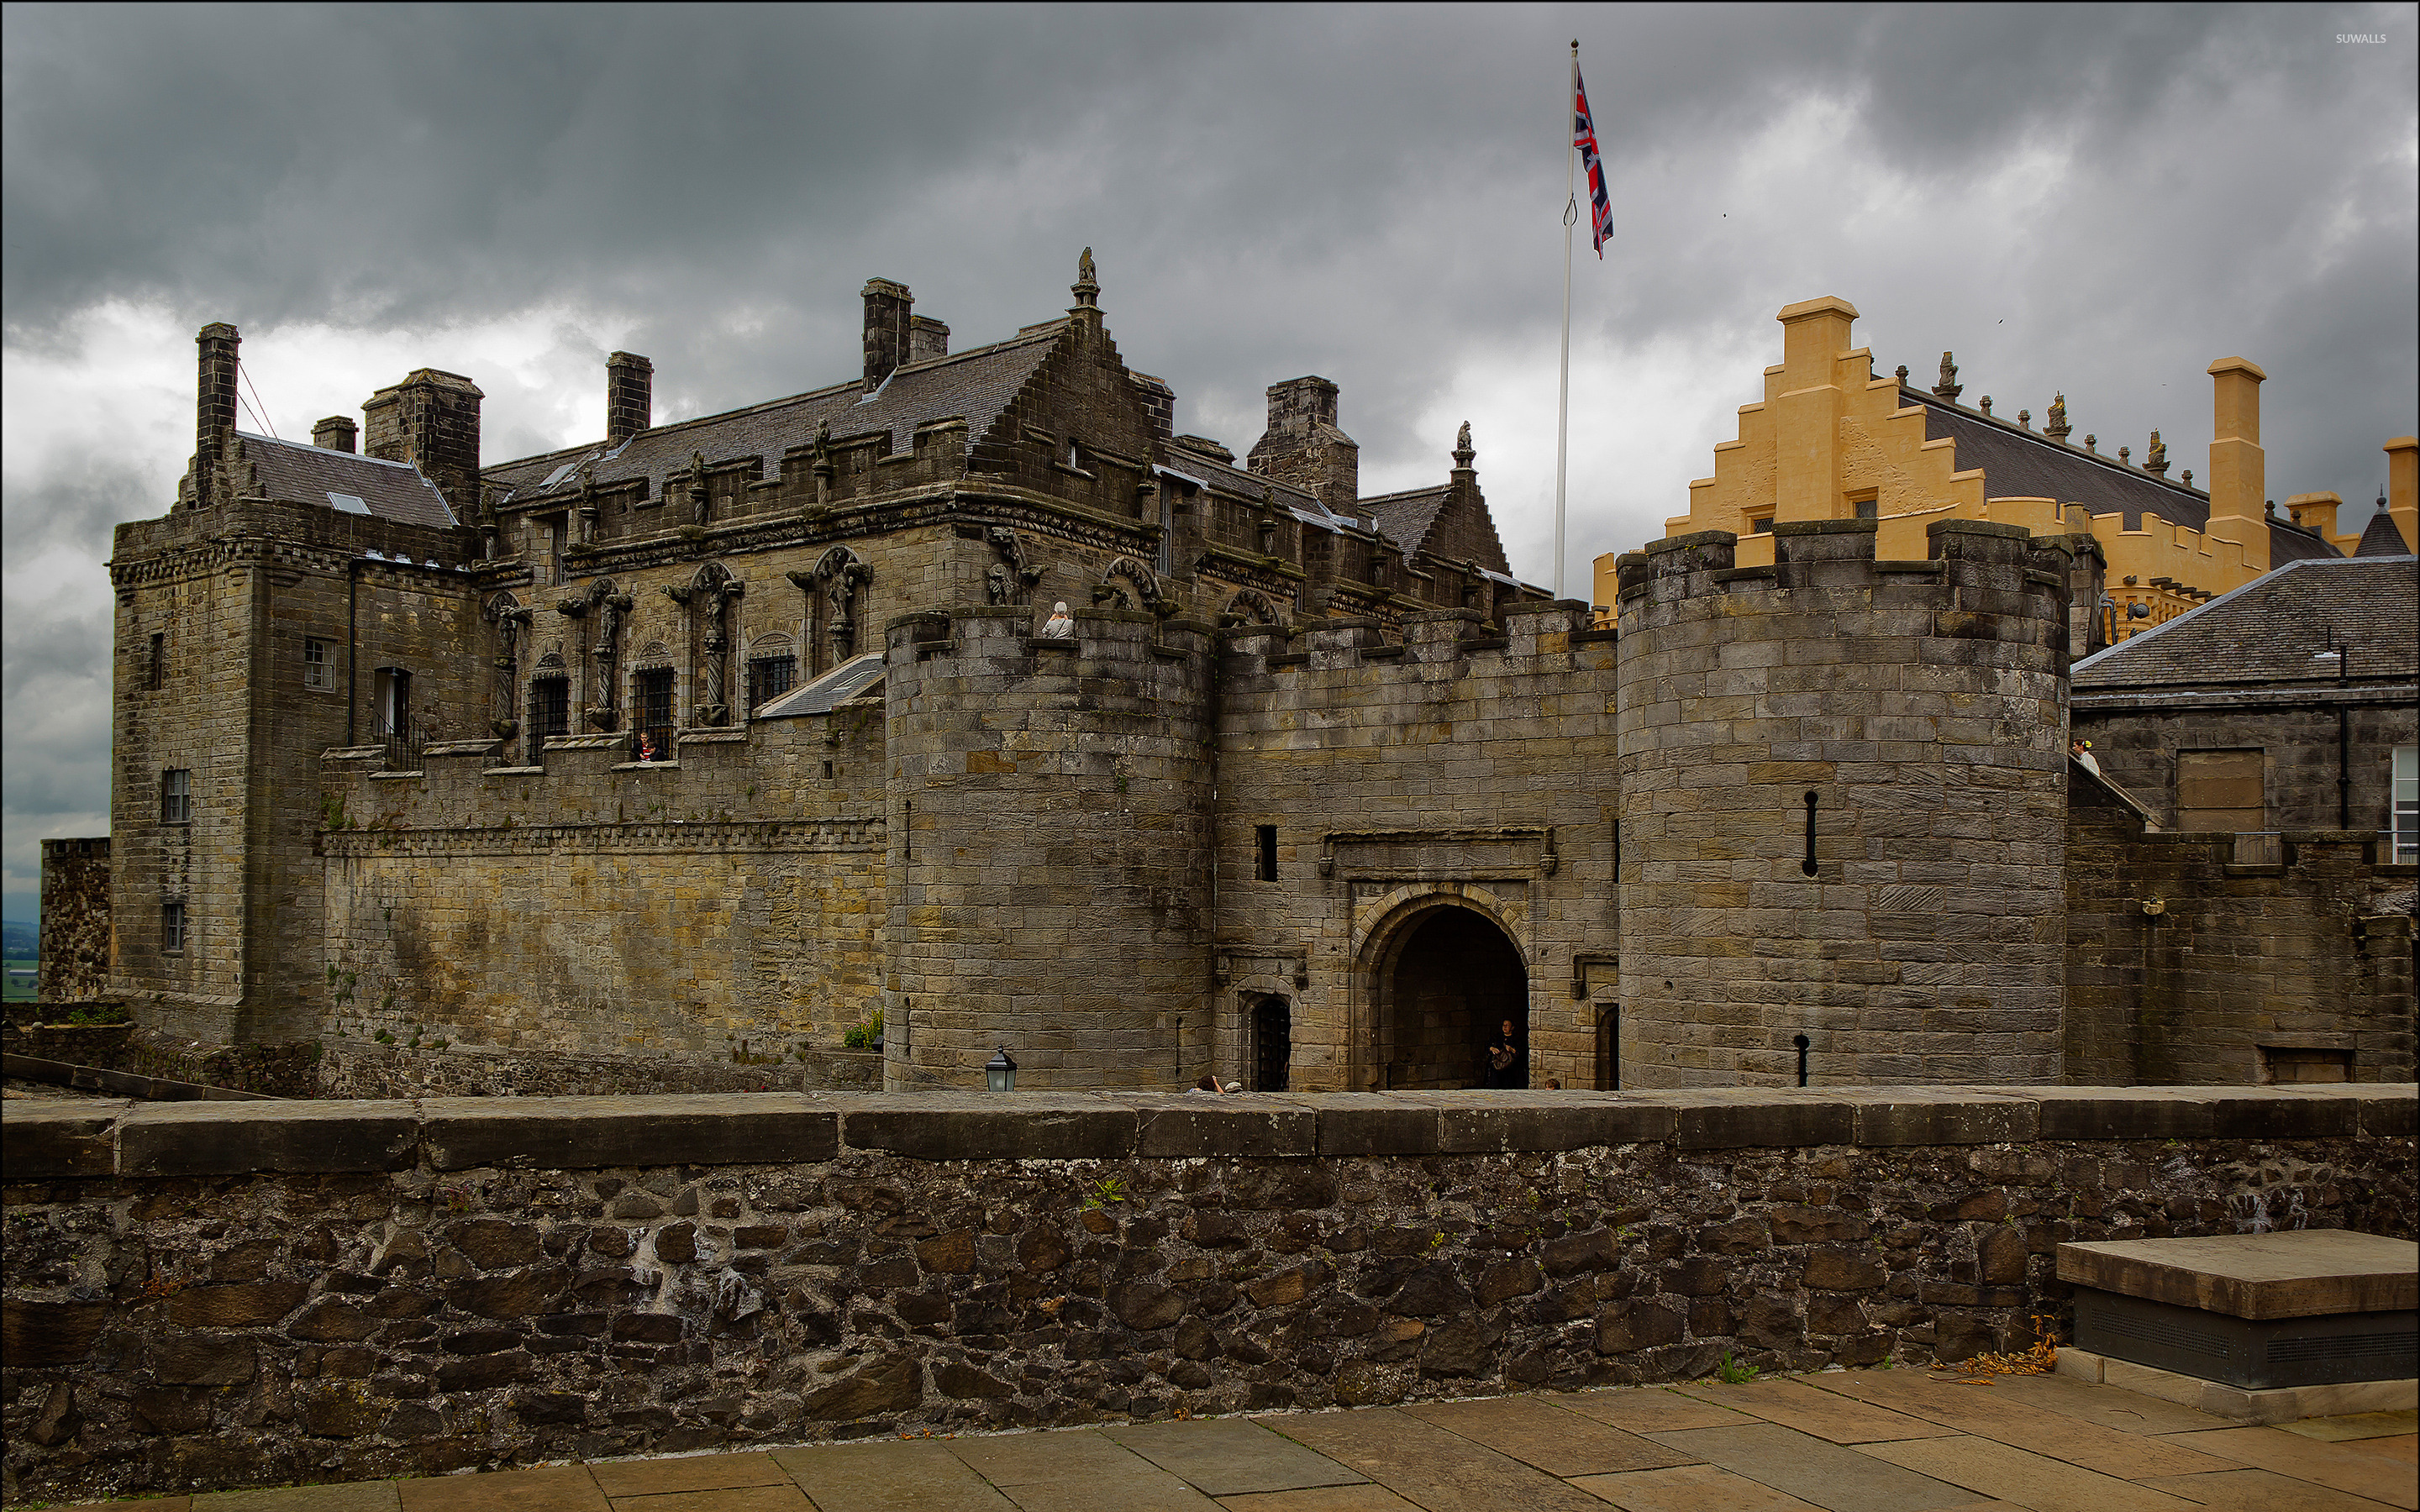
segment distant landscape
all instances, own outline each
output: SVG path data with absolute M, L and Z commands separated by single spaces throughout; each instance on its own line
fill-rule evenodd
M 37 995 L 32 980 L 21 982 L 15 974 L 20 969 L 33 970 L 38 961 L 38 928 L 33 922 L 11 919 L 0 923 L 0 962 L 7 969 L 5 1001 L 32 1001 Z

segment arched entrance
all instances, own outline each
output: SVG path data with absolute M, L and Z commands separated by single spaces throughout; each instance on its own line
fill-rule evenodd
M 1262 994 L 1250 998 L 1253 1090 L 1277 1093 L 1288 1090 L 1292 1054 L 1291 1006 L 1286 997 L 1274 994 Z
M 1381 1086 L 1396 1089 L 1455 1088 L 1488 1085 L 1485 1047 L 1503 1020 L 1512 1020 L 1523 1055 L 1504 1081 L 1527 1087 L 1529 1069 L 1527 972 L 1518 949 L 1495 921 L 1473 908 L 1448 905 L 1430 908 L 1407 922 L 1379 973 Z

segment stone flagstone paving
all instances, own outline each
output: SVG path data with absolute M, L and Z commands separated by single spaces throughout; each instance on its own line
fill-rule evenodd
M 2415 1512 L 2415 1412 L 2378 1412 L 2272 1427 L 2239 1424 L 2114 1388 L 2056 1378 L 2009 1378 L 1980 1386 L 1915 1370 L 1841 1372 L 1727 1385 L 1708 1382 L 1278 1415 L 945 1439 L 896 1440 L 89 1504 L 155 1512 L 1940 1512 L 1992 1507 L 2056 1512 Z

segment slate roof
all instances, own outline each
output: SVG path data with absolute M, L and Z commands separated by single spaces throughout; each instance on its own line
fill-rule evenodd
M 1391 540 L 1403 547 L 1408 556 L 1419 552 L 1450 493 L 1450 484 L 1431 487 L 1361 499 L 1357 505 L 1375 518 L 1378 528 Z
M 2351 676 L 2361 682 L 2420 676 L 2420 648 L 2412 632 L 2420 611 L 2420 559 L 2402 557 L 2294 562 L 2072 666 L 2073 687 L 2080 693 L 2102 688 L 2295 683 L 2335 683 L 2339 678 L 2334 658 L 2317 659 L 2339 640 L 2352 650 Z
M 1167 469 L 1194 481 L 1246 499 L 1291 510 L 1301 520 L 1331 530 L 1362 523 L 1354 517 L 1338 515 L 1313 495 L 1275 479 L 1189 450 L 1180 440 L 1165 443 L 1169 463 Z
M 409 524 L 442 529 L 458 524 L 442 494 L 414 466 L 238 431 L 245 460 L 255 465 L 263 492 L 271 499 L 323 505 Z
M 1922 390 L 1902 385 L 1901 404 L 1919 403 L 1926 409 L 1926 440 L 1953 439 L 1960 471 L 1980 468 L 1986 474 L 1987 495 L 2001 498 L 2044 498 L 2085 504 L 2094 515 L 2122 514 L 2126 530 L 2139 530 L 2145 514 L 2199 532 L 2207 527 L 2211 508 L 2208 493 L 2175 483 L 2112 457 L 2100 456 L 1999 420 L 1950 404 Z M 2316 533 L 2278 519 L 2269 520 L 2272 564 L 2301 560 L 2335 560 L 2339 553 Z
M 784 450 L 812 441 L 820 424 L 829 424 L 833 440 L 877 431 L 889 432 L 892 452 L 908 451 L 917 425 L 963 416 L 969 446 L 985 435 L 1051 352 L 1066 321 L 1062 319 L 1028 329 L 1007 341 L 901 366 L 870 396 L 854 381 L 720 414 L 650 428 L 610 449 L 602 441 L 485 468 L 484 480 L 508 490 L 507 503 L 580 488 L 582 465 L 600 487 L 645 477 L 650 497 L 660 495 L 665 478 L 687 471 L 693 453 L 703 453 L 710 466 L 746 457 L 762 458 L 765 477 L 777 476 Z
M 2411 548 L 2406 545 L 2389 515 L 2382 509 L 2373 516 L 2360 537 L 2353 554 L 2356 558 L 2370 558 L 2409 555 Z

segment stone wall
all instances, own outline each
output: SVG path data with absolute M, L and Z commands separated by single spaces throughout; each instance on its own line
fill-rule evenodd
M 107 993 L 113 944 L 109 887 L 111 841 L 107 838 L 44 840 L 40 851 L 40 912 L 37 998 L 45 1005 L 88 1001 Z
M 428 1097 L 558 1097 L 776 1091 L 878 1091 L 882 1077 L 881 1057 L 877 1054 L 792 1045 L 778 1056 L 749 1041 L 720 1060 L 672 1057 L 638 1057 L 494 1049 L 489 1047 L 335 1041 L 323 1047 L 311 1097 L 344 1099 L 404 1099 Z
M 2076 697 L 2072 716 L 2073 733 L 2089 740 L 2102 769 L 2146 807 L 2163 827 L 2174 827 L 2179 810 L 2178 756 L 2180 751 L 2256 748 L 2264 750 L 2265 830 L 2336 828 L 2340 824 L 2339 775 L 2348 777 L 2351 829 L 2391 829 L 2393 748 L 2420 742 L 2420 706 L 2408 685 L 2400 688 L 2243 689 L 2236 692 L 2154 693 L 2133 692 L 2086 693 Z M 2339 771 L 2339 711 L 2350 759 Z
M 2233 835 L 2147 830 L 2098 783 L 2079 776 L 2071 784 L 2068 887 L 2067 1077 L 2083 1083 L 2259 1083 L 2270 1078 L 2268 1050 L 2321 1050 L 2344 1054 L 2350 1080 L 2408 1082 L 2414 1073 L 2413 866 L 2374 866 L 2376 836 L 2356 831 L 2288 831 L 2276 862 L 2238 863 Z
M 1587 606 L 1565 602 L 1506 609 L 1500 628 L 1473 609 L 1407 616 L 1398 639 L 1373 621 L 1332 623 L 1294 632 L 1250 625 L 1229 631 L 1220 670 L 1216 865 L 1218 1059 L 1245 1079 L 1259 1069 L 1254 1004 L 1271 997 L 1287 1005 L 1294 1089 L 1341 1091 L 1479 1081 L 1478 1052 L 1496 1025 L 1430 1023 L 1403 967 L 1405 951 L 1440 913 L 1479 921 L 1513 949 L 1505 1012 L 1525 1022 L 1532 1085 L 1595 1086 L 1600 1076 L 1597 1022 L 1617 990 L 1610 712 L 1615 655 L 1611 633 L 1590 630 Z M 1261 875 L 1260 830 L 1274 831 L 1274 876 Z
M 5 1493 L 12 1499 L 194 1489 L 500 1467 L 553 1458 L 1382 1402 L 1704 1376 L 1727 1354 L 1771 1369 L 1956 1358 L 2029 1343 L 2034 1315 L 2063 1312 L 2053 1256 L 2059 1242 L 2335 1226 L 2409 1238 L 2414 1231 L 2414 1093 L 2410 1088 L 1919 1089 L 1613 1094 L 1452 1093 L 1209 1099 L 1144 1095 L 696 1098 L 5 1106 Z
M 1929 561 L 1877 562 L 1871 521 L 1786 520 L 1773 526 L 1774 566 L 1734 567 L 1734 537 L 1721 531 L 1667 540 L 1623 558 L 1619 586 L 1621 1049 L 1623 1085 L 1775 1085 L 1792 1079 L 1802 1045 L 1811 1083 L 2052 1081 L 2059 1076 L 2063 972 L 2068 552 L 2038 547 L 2019 526 L 1962 519 L 1932 524 Z

